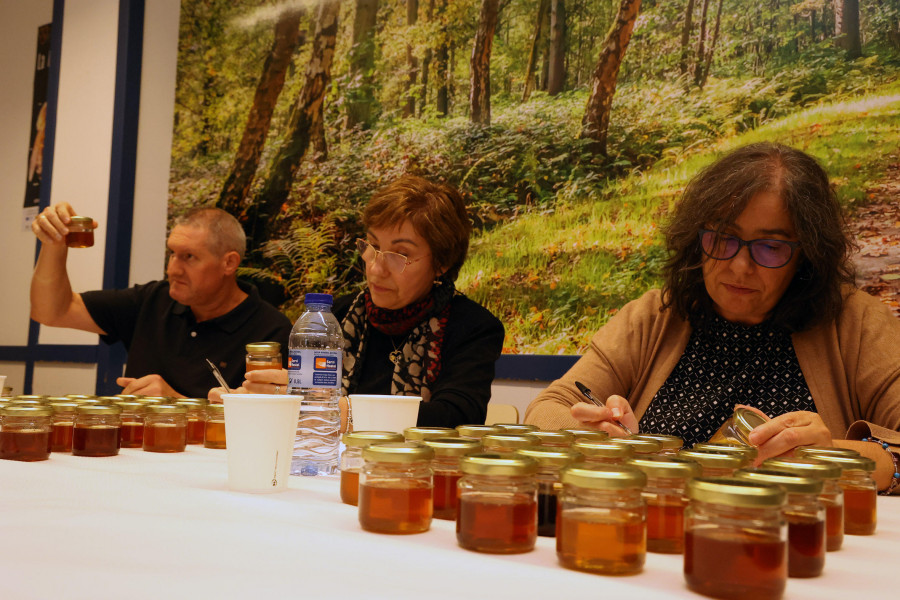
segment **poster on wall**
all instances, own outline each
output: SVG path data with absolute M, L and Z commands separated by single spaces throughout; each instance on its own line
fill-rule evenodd
M 45 137 L 47 101 L 47 93 L 50 65 L 51 23 L 38 27 L 38 38 L 33 89 L 33 100 L 29 149 L 28 153 L 26 186 L 23 211 L 23 229 L 30 230 L 31 222 L 38 216 L 42 181 L 43 153 Z

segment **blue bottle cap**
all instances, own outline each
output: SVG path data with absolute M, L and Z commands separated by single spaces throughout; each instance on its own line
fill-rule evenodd
M 322 304 L 333 305 L 333 298 L 331 294 L 317 293 L 307 293 L 304 300 L 305 304 Z

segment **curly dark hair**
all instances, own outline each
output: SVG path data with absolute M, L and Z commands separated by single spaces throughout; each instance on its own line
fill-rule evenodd
M 793 279 L 770 315 L 773 323 L 794 333 L 834 319 L 839 315 L 843 304 L 842 286 L 854 283 L 854 268 L 850 260 L 850 252 L 854 245 L 850 237 L 841 207 L 824 170 L 815 159 L 801 151 L 781 144 L 763 142 L 745 146 L 731 152 L 704 169 L 689 182 L 664 231 L 669 258 L 664 266 L 663 305 L 695 324 L 713 312 L 713 305 L 704 285 L 702 265 L 704 259 L 699 240 L 700 228 L 722 229 L 736 220 L 752 197 L 762 192 L 777 192 L 785 203 L 800 241 L 800 263 Z

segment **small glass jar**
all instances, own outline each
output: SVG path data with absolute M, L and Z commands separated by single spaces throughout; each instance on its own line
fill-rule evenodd
M 576 442 L 581 440 L 592 441 L 604 441 L 609 439 L 609 434 L 603 431 L 582 429 L 566 429 L 562 430 L 573 434 Z
M 826 517 L 825 508 L 818 499 L 823 487 L 823 481 L 819 479 L 799 476 L 781 471 L 764 469 L 750 469 L 738 471 L 735 476 L 740 479 L 777 485 L 785 491 L 786 497 L 783 513 L 788 529 L 788 577 L 808 578 L 820 576 L 825 565 L 826 544 Z
M 121 407 L 114 405 L 91 405 L 85 404 L 77 407 L 74 425 L 72 451 L 73 455 L 94 457 L 107 456 L 114 456 L 119 453 L 120 445 Z
M 618 444 L 611 441 L 594 441 L 581 439 L 577 441 L 573 444 L 572 449 L 582 454 L 586 465 L 622 465 L 629 459 L 635 456 L 634 448 L 628 445 Z
M 768 420 L 758 413 L 746 407 L 741 406 L 735 408 L 732 416 L 727 419 L 709 441 L 713 443 L 727 442 L 749 446 L 752 446 L 748 437 L 751 431 L 756 427 L 766 422 Z
M 501 433 L 499 434 L 488 434 L 482 437 L 481 440 L 484 452 L 489 453 L 511 454 L 518 450 L 539 445 L 540 440 L 535 436 L 528 434 L 511 434 Z
M 535 477 L 538 467 L 537 462 L 530 458 L 511 454 L 481 453 L 465 456 L 459 462 L 463 475 L 458 484 L 459 496 L 459 512 L 456 525 L 457 543 L 463 548 L 479 552 L 505 554 L 529 552 L 534 548 L 537 536 L 537 489 Z
M 701 466 L 696 462 L 675 457 L 658 457 L 648 456 L 629 460 L 626 464 L 642 471 L 647 479 L 642 495 L 646 505 L 647 517 L 647 551 L 656 553 L 679 554 L 684 551 L 684 510 L 688 503 L 685 491 L 687 482 L 701 475 Z
M 502 433 L 507 434 L 516 434 L 514 435 L 529 433 L 539 429 L 537 426 L 528 424 L 510 423 L 496 423 L 491 426 L 501 429 Z
M 362 454 L 363 448 L 374 443 L 398 443 L 404 441 L 403 435 L 395 432 L 377 431 L 358 431 L 343 434 L 342 439 L 345 448 L 340 458 L 340 496 L 343 503 L 354 506 L 358 506 L 359 482 L 359 475 L 364 465 Z
M 642 571 L 646 556 L 646 508 L 640 492 L 646 482 L 646 477 L 640 470 L 626 466 L 597 466 L 593 467 L 571 466 L 561 472 L 563 489 L 560 495 L 557 540 L 557 557 L 561 565 L 567 568 L 609 575 L 633 574 Z
M 610 442 L 619 444 L 628 445 L 634 449 L 636 457 L 645 456 L 658 455 L 662 449 L 662 443 L 657 440 L 642 438 L 635 436 L 610 438 Z
M 538 536 L 555 537 L 557 528 L 558 500 L 558 495 L 562 487 L 560 480 L 560 471 L 571 464 L 580 461 L 583 457 L 579 452 L 566 448 L 541 447 L 529 448 L 517 451 L 517 455 L 526 456 L 535 460 L 538 464 L 538 470 L 535 477 L 537 485 Z
M 834 465 L 812 458 L 788 457 L 779 457 L 765 460 L 760 468 L 781 471 L 805 477 L 814 477 L 823 480 L 823 490 L 818 498 L 826 510 L 826 548 L 828 552 L 839 550 L 842 545 L 844 533 L 844 502 L 843 489 L 838 482 L 843 471 L 838 465 Z
M 65 237 L 67 247 L 74 248 L 86 248 L 94 246 L 94 227 L 92 218 L 83 216 L 72 216 L 67 227 L 69 231 Z
M 715 452 L 736 454 L 746 458 L 749 463 L 754 461 L 758 455 L 758 449 L 752 446 L 732 443 L 705 443 L 695 444 L 692 449 L 699 451 L 711 451 Z
M 685 511 L 685 533 L 684 574 L 689 589 L 703 595 L 721 598 L 737 598 L 758 600 L 782 598 L 787 582 L 787 528 L 782 512 L 785 494 L 778 486 L 741 480 L 734 478 L 695 478 L 687 484 L 687 494 L 690 501 Z
M 658 453 L 661 456 L 670 456 L 674 457 L 683 447 L 683 439 L 677 436 L 662 434 L 640 433 L 633 436 L 639 439 L 648 439 L 660 442 L 661 448 Z
M 56 452 L 72 452 L 72 447 L 76 408 L 80 405 L 78 403 L 70 400 L 56 400 L 49 403 L 53 412 L 51 430 L 51 451 Z
M 435 452 L 430 448 L 416 443 L 388 443 L 365 446 L 362 452 L 364 463 L 359 479 L 359 523 L 364 530 L 380 533 L 401 534 L 420 533 L 429 530 L 433 515 L 432 492 L 432 472 L 430 464 Z
M 49 459 L 51 449 L 50 437 L 52 422 L 52 409 L 48 406 L 15 405 L 11 403 L 0 410 L 0 459 L 5 459 L 25 461 L 37 461 Z
M 481 441 L 456 437 L 423 440 L 423 444 L 433 449 L 435 454 L 432 461 L 433 481 L 433 516 L 438 519 L 455 521 L 458 513 L 458 482 L 462 475 L 460 468 L 460 461 L 463 456 L 481 451 Z
M 503 432 L 501 428 L 490 425 L 460 425 L 455 428 L 461 437 L 480 440 L 484 435 L 491 434 L 499 434 Z
M 168 453 L 175 452 L 183 452 L 186 446 L 187 434 L 187 407 L 171 404 L 149 404 L 145 416 L 143 451 Z
M 207 407 L 207 419 L 205 424 L 204 437 L 204 447 L 214 449 L 226 449 L 226 438 L 224 404 L 209 404 Z
M 562 431 L 550 431 L 536 430 L 529 433 L 529 435 L 536 436 L 539 440 L 540 447 L 557 448 L 570 448 L 575 441 L 575 437 L 573 433 Z
M 246 371 L 269 369 L 281 369 L 283 364 L 281 352 L 281 344 L 277 342 L 268 341 L 252 343 L 246 345 Z
M 120 444 L 122 448 L 141 448 L 143 445 L 144 421 L 144 417 L 146 410 L 146 405 L 136 400 L 125 400 L 119 399 L 114 404 L 122 409 L 121 415 Z
M 733 475 L 735 471 L 746 466 L 751 462 L 748 459 L 737 454 L 714 451 L 701 451 L 700 450 L 680 450 L 676 456 L 680 458 L 696 462 L 701 465 L 702 473 L 702 477 L 728 477 Z
M 800 456 L 804 457 L 813 458 L 841 467 L 842 473 L 838 483 L 842 487 L 844 495 L 844 533 L 848 535 L 871 535 L 875 533 L 877 526 L 877 485 L 871 475 L 875 471 L 876 465 L 874 460 L 861 456 L 844 456 L 834 453 L 827 453 L 807 451 Z
M 186 414 L 187 420 L 186 443 L 191 445 L 198 444 L 203 444 L 204 440 L 206 420 L 206 407 L 208 403 L 205 399 L 193 398 L 188 399 L 181 399 L 174 402 L 178 406 L 184 406 L 187 410 Z
M 450 437 L 459 437 L 459 433 L 454 428 L 436 427 L 408 427 L 403 432 L 403 436 L 406 441 L 420 441 Z

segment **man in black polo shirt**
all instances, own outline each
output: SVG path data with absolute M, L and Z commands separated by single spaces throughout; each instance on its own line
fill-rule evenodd
M 236 218 L 217 208 L 198 208 L 177 219 L 167 241 L 169 255 L 166 272 L 167 280 L 151 282 L 124 290 L 108 290 L 73 293 L 66 268 L 67 248 L 65 238 L 71 216 L 76 214 L 68 203 L 60 203 L 44 209 L 31 226 L 42 243 L 31 284 L 31 318 L 45 325 L 72 328 L 97 333 L 107 343 L 122 341 L 129 350 L 125 376 L 117 379 L 125 394 L 140 394 L 154 396 L 205 397 L 209 389 L 217 385 L 204 359 L 208 358 L 218 365 L 230 387 L 239 387 L 245 374 L 245 344 L 260 341 L 278 341 L 286 351 L 292 323 L 275 308 L 261 299 L 255 287 L 236 280 L 236 270 L 244 255 L 246 242 L 244 233 Z

